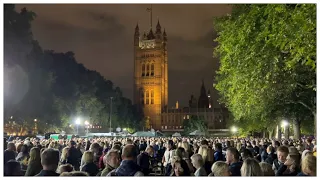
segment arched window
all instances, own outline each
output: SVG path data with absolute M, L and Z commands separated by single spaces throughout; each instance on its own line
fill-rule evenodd
M 146 104 L 149 104 L 149 91 L 147 89 L 146 94 Z
M 151 90 L 151 104 L 154 104 L 154 90 Z
M 147 68 L 146 72 L 146 76 L 150 76 L 149 75 L 150 71 L 149 73 L 150 69 L 150 64 L 146 64 Z
M 142 76 L 145 76 L 145 64 L 142 64 Z
M 154 76 L 154 64 L 151 64 L 151 72 L 150 76 Z

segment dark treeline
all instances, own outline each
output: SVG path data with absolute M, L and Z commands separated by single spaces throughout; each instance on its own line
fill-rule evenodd
M 86 68 L 81 64 L 77 63 L 73 52 L 60 53 L 52 50 L 44 50 L 34 38 L 31 29 L 31 24 L 37 14 L 24 8 L 18 13 L 15 9 L 15 5 L 4 5 L 4 117 L 5 121 L 11 118 L 22 127 L 20 129 L 33 127 L 33 122 L 35 118 L 39 120 L 38 123 L 39 128 L 42 132 L 63 130 L 72 132 L 68 125 L 74 123 L 76 117 L 80 117 L 84 120 L 88 120 L 93 124 L 97 124 L 101 125 L 103 129 L 108 130 L 109 126 L 110 105 L 111 105 L 110 97 L 113 97 L 112 110 L 112 127 L 130 128 L 136 131 L 142 124 L 142 111 L 133 105 L 130 99 L 123 97 L 120 87 L 114 87 L 112 81 L 106 79 L 97 72 Z

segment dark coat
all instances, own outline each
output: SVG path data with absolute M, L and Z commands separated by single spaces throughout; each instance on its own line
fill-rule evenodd
M 242 162 L 238 162 L 231 164 L 229 167 L 230 173 L 231 171 L 231 176 L 241 176 L 241 171 L 240 171 L 242 166 Z
M 59 174 L 54 171 L 45 170 L 41 170 L 39 174 L 35 175 L 38 176 L 60 176 L 60 174 Z
M 96 176 L 99 172 L 99 170 L 96 164 L 94 163 L 89 163 L 85 165 L 81 168 L 81 171 L 87 172 L 89 175 L 90 176 Z

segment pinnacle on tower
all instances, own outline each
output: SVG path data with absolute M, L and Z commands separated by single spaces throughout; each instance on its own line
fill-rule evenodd
M 167 35 L 164 27 L 163 38 L 164 39 L 162 40 L 167 41 Z
M 156 28 L 156 34 L 161 34 L 161 26 L 159 22 L 159 18 L 158 21 Z
M 135 35 L 139 35 L 139 29 L 138 22 L 135 28 Z
M 147 38 L 147 36 L 145 31 L 144 30 L 143 39 L 146 40 Z
M 148 40 L 155 39 L 155 37 L 153 33 L 152 28 L 150 28 L 150 30 L 147 36 Z

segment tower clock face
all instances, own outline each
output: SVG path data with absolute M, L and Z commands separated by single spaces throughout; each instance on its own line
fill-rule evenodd
M 142 40 L 141 42 L 140 40 L 139 47 L 142 49 L 150 49 L 155 47 L 155 41 L 153 40 Z

